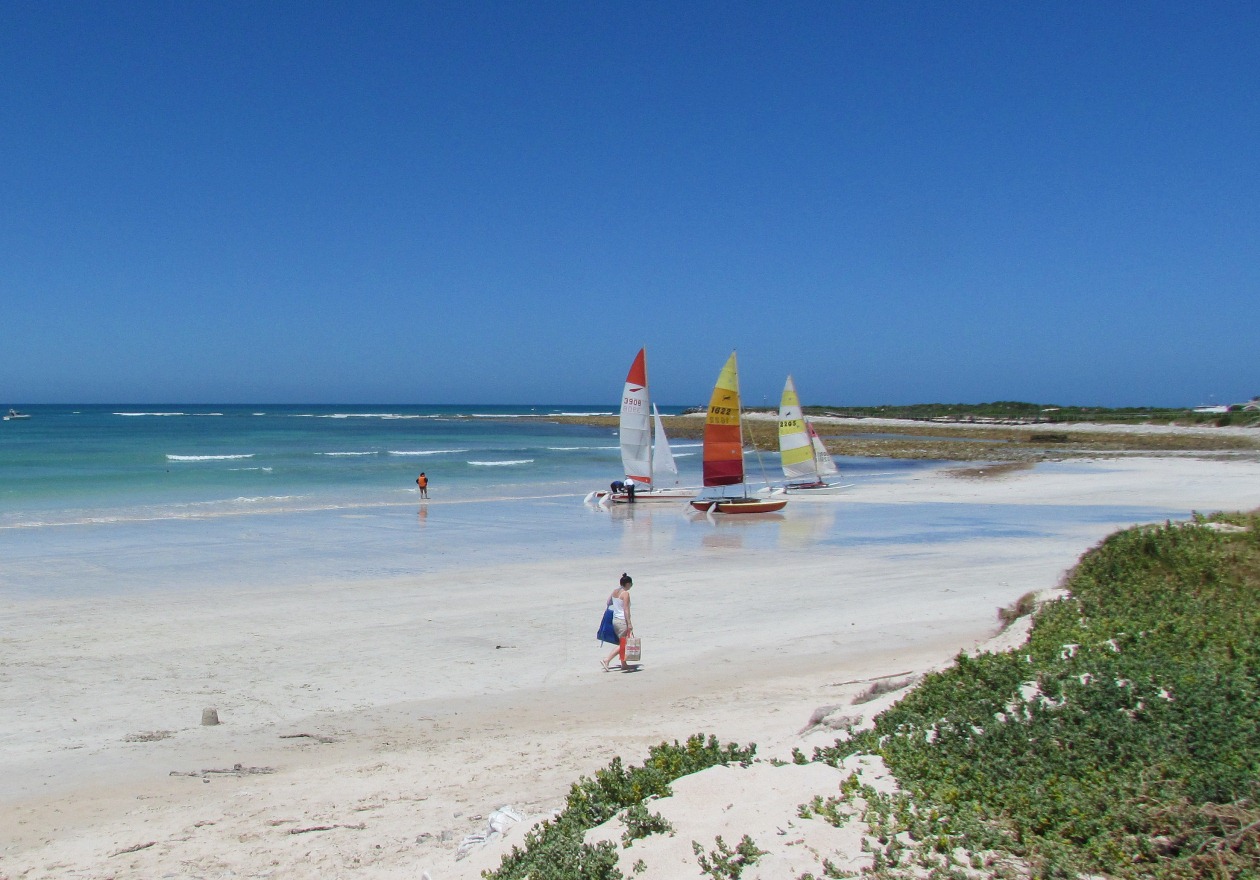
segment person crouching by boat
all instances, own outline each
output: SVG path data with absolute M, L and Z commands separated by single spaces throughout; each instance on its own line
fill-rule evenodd
M 624 491 L 625 487 L 625 483 L 620 480 L 615 480 L 610 483 L 610 492 L 615 495 Z
M 628 503 L 635 503 L 635 498 L 636 484 L 632 477 L 627 477 L 623 484 L 627 497 Z
M 633 585 L 632 577 L 623 572 L 618 587 L 609 595 L 608 604 L 613 613 L 612 623 L 619 643 L 601 663 L 605 671 L 609 671 L 609 665 L 613 658 L 619 656 L 621 669 L 626 669 L 626 639 L 633 634 L 633 629 L 630 610 L 630 589 Z

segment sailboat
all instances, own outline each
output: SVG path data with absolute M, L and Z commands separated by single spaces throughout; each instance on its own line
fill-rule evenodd
M 779 438 L 781 465 L 787 481 L 783 488 L 787 493 L 835 494 L 848 486 L 827 479 L 838 475 L 838 468 L 815 429 L 803 413 L 793 378 L 789 374 L 783 390 L 779 414 Z
M 724 494 L 728 486 L 741 486 L 744 494 L 736 497 L 723 496 L 694 499 L 691 504 L 695 509 L 730 514 L 771 512 L 780 510 L 788 503 L 784 498 L 762 499 L 749 496 L 745 482 L 741 412 L 736 355 L 733 351 L 720 373 L 713 392 L 706 417 L 703 444 L 703 483 L 706 488 L 720 488 Z
M 678 472 L 658 409 L 650 400 L 647 377 L 645 348 L 641 348 L 636 356 L 627 375 L 621 405 L 619 423 L 620 446 L 624 473 L 637 484 L 632 500 L 629 492 L 600 492 L 592 494 L 602 502 L 623 503 L 645 501 L 673 501 L 692 498 L 697 494 L 697 489 L 678 486 Z
M 3 416 L 3 421 L 20 420 L 24 420 L 32 418 L 29 414 L 23 413 L 16 410 L 17 409 L 10 408 L 7 414 Z

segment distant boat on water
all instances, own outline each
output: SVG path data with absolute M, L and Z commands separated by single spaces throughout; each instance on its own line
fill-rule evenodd
M 28 414 L 17 411 L 16 409 L 10 408 L 5 416 L 3 416 L 3 421 L 24 420 L 29 419 L 32 417 Z

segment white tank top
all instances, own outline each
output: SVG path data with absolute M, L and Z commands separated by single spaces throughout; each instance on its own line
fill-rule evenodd
M 614 596 L 612 599 L 612 605 L 614 618 L 621 619 L 625 619 L 624 599 L 620 596 Z

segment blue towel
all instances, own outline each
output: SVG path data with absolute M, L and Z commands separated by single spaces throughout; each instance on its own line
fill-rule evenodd
M 597 639 L 602 642 L 613 644 L 619 644 L 620 640 L 613 626 L 613 611 L 610 605 L 606 610 L 601 621 L 597 634 Z

